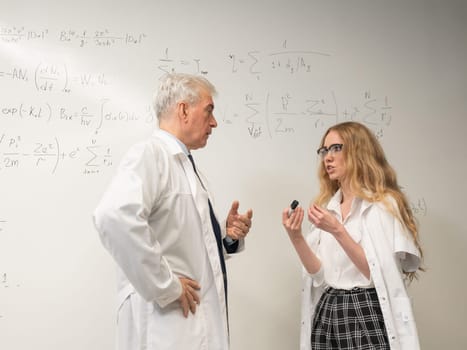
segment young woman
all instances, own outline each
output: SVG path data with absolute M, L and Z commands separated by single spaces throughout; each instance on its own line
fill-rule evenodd
M 312 223 L 310 233 L 304 238 L 301 227 L 305 213 L 302 207 L 296 208 L 289 217 L 288 207 L 283 212 L 283 224 L 304 267 L 304 281 L 302 311 L 301 349 L 394 349 L 415 350 L 420 348 L 410 300 L 406 291 L 406 284 L 413 279 L 420 268 L 422 252 L 419 244 L 417 227 L 406 198 L 398 185 L 395 172 L 388 163 L 381 146 L 372 132 L 362 124 L 354 122 L 344 122 L 328 129 L 322 139 L 318 153 L 321 158 L 319 169 L 320 191 L 315 201 L 307 211 L 308 220 Z

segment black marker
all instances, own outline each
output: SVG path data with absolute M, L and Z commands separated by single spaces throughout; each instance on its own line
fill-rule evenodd
M 293 200 L 291 204 L 290 203 L 290 208 L 288 214 L 289 217 L 298 205 L 300 203 L 297 200 Z

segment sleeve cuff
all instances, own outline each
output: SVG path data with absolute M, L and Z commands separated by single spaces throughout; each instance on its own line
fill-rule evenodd
M 223 239 L 223 244 L 228 254 L 236 253 L 239 247 L 239 242 L 238 240 L 234 240 L 229 237 L 227 237 Z
M 324 284 L 324 270 L 322 265 L 321 265 L 319 270 L 315 273 L 312 274 L 308 272 L 307 273 L 310 278 L 312 278 L 313 282 L 313 287 L 318 287 Z

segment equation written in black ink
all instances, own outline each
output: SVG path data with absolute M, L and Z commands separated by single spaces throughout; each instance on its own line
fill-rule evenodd
M 105 73 L 92 73 L 88 72 L 76 73 L 70 72 L 66 63 L 55 63 L 39 62 L 34 69 L 29 69 L 25 67 L 16 66 L 5 68 L 0 67 L 0 79 L 27 83 L 31 83 L 38 92 L 46 92 L 44 93 L 58 92 L 71 93 L 75 87 L 88 88 L 105 87 L 110 84 Z
M 49 33 L 49 29 L 27 29 L 23 26 L 0 26 L 0 41 L 6 43 L 17 43 L 25 41 L 39 40 L 42 41 L 48 37 Z
M 100 144 L 93 138 L 89 144 L 66 147 L 62 146 L 58 137 L 52 137 L 47 140 L 42 139 L 33 141 L 24 139 L 22 135 L 8 135 L 5 133 L 0 134 L 0 171 L 10 171 L 28 167 L 48 170 L 51 174 L 55 174 L 60 165 L 72 162 L 79 162 L 83 174 L 87 175 L 100 173 L 100 171 L 113 165 L 113 159 L 111 146 Z
M 383 137 L 385 128 L 391 124 L 392 116 L 391 111 L 392 107 L 389 103 L 388 97 L 376 98 L 367 90 L 360 101 L 347 107 L 343 107 L 342 111 L 334 91 L 330 91 L 326 94 L 317 95 L 295 96 L 292 92 L 287 92 L 281 95 L 267 92 L 261 97 L 248 93 L 244 95 L 244 100 L 238 104 L 242 108 L 223 114 L 222 119 L 226 124 L 245 123 L 247 135 L 255 139 L 266 135 L 270 137 L 295 133 L 299 125 L 303 125 L 304 122 L 316 129 L 323 129 L 342 121 L 359 121 L 366 125 L 375 132 L 377 137 Z
M 59 124 L 68 126 L 71 125 L 84 129 L 92 129 L 96 134 L 108 124 L 120 124 L 137 123 L 150 124 L 154 123 L 155 117 L 151 107 L 147 106 L 141 111 L 116 109 L 115 105 L 109 98 L 98 101 L 93 105 L 84 105 L 76 107 L 71 107 L 60 104 L 58 105 L 53 105 L 49 102 L 44 102 L 40 104 L 21 103 L 12 105 L 0 105 L 0 120 L 4 120 L 28 122 L 40 122 L 46 124 L 52 123 L 55 125 Z
M 0 271 L 0 293 L 8 293 L 13 291 L 18 288 L 21 288 L 21 284 L 19 282 L 15 282 L 10 278 L 10 274 L 6 272 L 2 271 Z M 5 312 L 5 310 L 0 309 L 0 321 L 6 317 Z
M 421 197 L 412 202 L 409 203 L 413 214 L 416 216 L 420 216 L 424 217 L 427 215 L 428 209 L 426 201 L 424 197 Z
M 72 29 L 66 28 L 52 33 L 49 29 L 39 29 L 27 28 L 23 26 L 8 26 L 4 25 L 0 27 L 0 41 L 4 43 L 20 43 L 24 42 L 52 40 L 64 44 L 71 44 L 80 47 L 85 47 L 89 46 L 98 47 L 129 46 L 140 45 L 148 36 L 144 33 L 137 33 L 113 31 L 107 28 L 97 29 Z
M 7 273 L 5 272 L 1 273 L 0 274 L 0 288 L 20 287 L 20 284 L 18 283 L 12 283 L 11 280 L 7 277 L 9 277 Z

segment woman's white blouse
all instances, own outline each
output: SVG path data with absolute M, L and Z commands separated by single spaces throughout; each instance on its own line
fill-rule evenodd
M 374 286 L 360 271 L 351 260 L 333 235 L 322 230 L 320 233 L 318 249 L 315 253 L 321 261 L 321 269 L 317 273 L 312 275 L 316 287 L 324 283 L 327 286 L 339 289 L 351 289 L 355 287 L 359 287 L 366 288 Z M 343 223 L 345 228 L 355 242 L 360 244 L 361 238 L 361 218 L 360 214 L 362 199 L 355 198 L 352 203 L 350 211 Z M 339 191 L 331 200 L 326 208 L 342 223 L 342 217 L 340 205 L 341 199 L 341 192 Z

